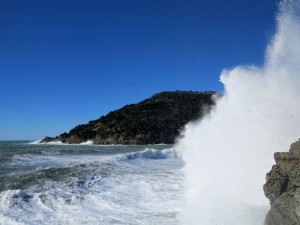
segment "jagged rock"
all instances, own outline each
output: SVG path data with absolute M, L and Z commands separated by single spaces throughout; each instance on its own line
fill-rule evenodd
M 210 110 L 214 103 L 212 96 L 217 93 L 211 92 L 174 91 L 176 92 L 163 92 L 156 94 L 150 98 L 136 104 L 127 105 L 120 109 L 109 113 L 108 115 L 102 117 L 97 120 L 91 121 L 87 124 L 78 125 L 68 133 L 64 133 L 54 138 L 47 137 L 40 142 L 61 141 L 65 143 L 72 143 L 77 144 L 90 140 L 97 144 L 158 144 L 160 143 L 173 144 L 180 131 L 187 122 L 198 119 L 203 116 L 205 112 Z
M 298 141 L 292 144 L 289 152 L 283 153 L 275 153 L 274 156 L 276 163 L 266 177 L 266 183 L 264 186 L 264 190 L 266 197 L 270 200 L 271 206 L 270 210 L 266 216 L 265 225 L 300 225 L 300 139 Z

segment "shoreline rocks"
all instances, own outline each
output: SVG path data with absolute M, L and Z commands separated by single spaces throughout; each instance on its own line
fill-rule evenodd
M 300 225 L 300 139 L 298 141 L 292 144 L 290 148 L 289 152 L 279 152 L 274 154 L 274 156 L 276 163 L 272 168 L 272 169 L 266 176 L 266 183 L 263 188 L 264 188 L 265 195 L 270 201 L 271 206 L 270 210 L 267 215 L 265 221 L 265 225 Z

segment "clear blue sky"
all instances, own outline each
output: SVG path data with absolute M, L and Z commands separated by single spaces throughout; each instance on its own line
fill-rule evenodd
M 262 64 L 266 45 L 274 33 L 276 6 L 275 0 L 116 0 L 25 0 L 0 0 L 0 140 L 28 139 L 33 140 L 40 139 L 47 135 L 55 136 L 72 128 L 76 125 L 95 119 L 127 104 L 136 103 L 160 91 L 179 90 L 189 90 L 200 91 L 209 90 L 222 91 L 223 87 L 219 82 L 219 75 L 222 69 L 245 64 Z

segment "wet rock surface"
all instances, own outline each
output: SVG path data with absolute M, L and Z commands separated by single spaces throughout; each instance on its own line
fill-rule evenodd
M 274 156 L 276 163 L 266 177 L 266 183 L 264 187 L 265 196 L 270 200 L 271 206 L 270 210 L 267 215 L 265 221 L 265 225 L 300 225 L 300 139 L 298 141 L 292 144 L 290 148 L 289 152 L 285 152 L 275 153 Z

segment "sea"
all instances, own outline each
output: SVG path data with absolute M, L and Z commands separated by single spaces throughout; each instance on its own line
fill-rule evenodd
M 106 146 L 92 145 L 90 141 L 79 145 L 72 145 L 59 143 L 38 144 L 38 142 L 22 141 L 0 141 L 0 224 L 6 225 L 15 224 L 118 224 L 138 225 L 145 224 L 168 224 L 173 225 L 180 224 L 184 191 L 184 180 L 183 171 L 184 163 L 178 150 L 173 145 L 153 145 L 141 146 L 129 145 L 125 146 L 117 145 Z

